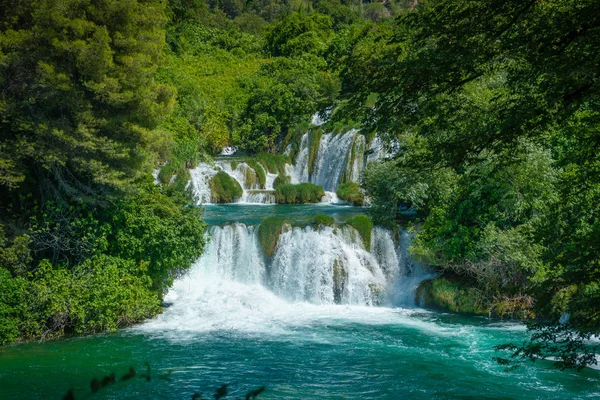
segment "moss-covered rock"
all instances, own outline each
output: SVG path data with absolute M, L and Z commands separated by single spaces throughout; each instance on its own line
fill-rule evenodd
M 290 184 L 291 182 L 291 177 L 286 175 L 280 174 L 275 179 L 273 183 L 273 188 L 276 189 L 277 189 L 277 187 L 281 185 Z
M 333 285 L 334 302 L 341 305 L 343 293 L 345 288 L 348 277 L 348 271 L 346 267 L 340 260 L 336 259 L 333 265 Z
M 258 228 L 258 237 L 261 248 L 265 256 L 272 257 L 276 249 L 279 237 L 283 231 L 286 224 L 286 220 L 276 217 L 269 217 L 262 221 Z
M 256 160 L 252 159 L 247 159 L 245 162 L 255 173 L 259 183 L 259 185 L 261 189 L 265 189 L 266 183 L 266 174 L 265 170 Z
M 320 145 L 321 139 L 323 134 L 321 129 L 316 129 L 311 131 L 309 135 L 309 152 L 308 165 L 308 169 L 309 175 L 313 173 L 315 167 L 315 163 Z
M 276 189 L 275 195 L 277 203 L 282 204 L 301 204 L 316 203 L 320 202 L 325 193 L 322 187 L 309 183 L 302 183 L 300 184 L 289 184 L 279 185 Z
M 210 181 L 211 195 L 211 201 L 214 203 L 231 203 L 235 202 L 241 198 L 243 194 L 243 189 L 236 180 L 223 171 L 219 171 Z
M 364 195 L 361 189 L 359 184 L 355 182 L 347 182 L 339 185 L 336 191 L 337 196 L 342 200 L 353 204 L 357 206 L 362 206 L 364 201 Z
M 330 216 L 322 214 L 319 214 L 315 215 L 314 220 L 315 225 L 332 226 L 334 226 L 335 222 L 334 218 Z
M 370 251 L 371 237 L 372 231 L 374 226 L 373 222 L 369 216 L 363 215 L 359 215 L 345 222 L 349 225 L 353 227 L 357 230 L 361 237 L 366 250 Z
M 421 283 L 417 290 L 416 299 L 421 306 L 447 310 L 454 312 L 481 315 L 525 319 L 534 317 L 532 310 L 533 303 L 531 297 L 522 295 L 514 295 L 488 292 L 455 280 L 444 277 L 439 277 Z

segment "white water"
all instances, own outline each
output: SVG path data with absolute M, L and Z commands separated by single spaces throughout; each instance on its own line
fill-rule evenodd
M 379 227 L 373 230 L 370 253 L 366 250 L 357 231 L 349 226 L 334 228 L 326 227 L 286 228 L 280 236 L 275 253 L 270 260 L 264 257 L 257 238 L 257 228 L 240 223 L 210 227 L 210 240 L 203 255 L 184 278 L 177 280 L 165 300 L 174 303 L 163 314 L 142 328 L 152 331 L 163 330 L 180 335 L 181 331 L 237 330 L 251 332 L 289 333 L 290 323 L 300 326 L 309 320 L 339 318 L 344 314 L 353 318 L 377 318 L 389 308 L 369 307 L 378 304 L 391 306 L 400 304 L 390 302 L 396 297 L 400 281 L 420 281 L 426 274 L 412 276 L 411 268 L 404 265 L 401 256 L 390 231 Z M 357 313 L 355 307 L 361 307 L 362 311 Z
M 335 192 L 340 182 L 345 181 L 359 182 L 363 171 L 366 164 L 386 157 L 391 153 L 382 143 L 379 138 L 375 138 L 370 145 L 368 151 L 365 137 L 354 129 L 342 134 L 321 134 L 319 145 L 311 167 L 309 163 L 311 140 L 315 140 L 309 132 L 302 136 L 297 155 L 293 165 L 286 164 L 285 169 L 286 175 L 290 176 L 292 183 L 310 182 L 322 186 L 327 193 L 321 202 L 330 203 L 339 203 Z M 243 189 L 243 196 L 236 202 L 252 204 L 275 204 L 275 198 L 272 193 L 274 180 L 278 176 L 265 170 L 259 162 L 258 167 L 264 170 L 266 177 L 265 187 L 261 189 L 256 173 L 250 166 L 243 162 L 237 163 L 236 168 L 232 168 L 232 162 L 227 160 L 218 160 L 213 167 L 208 164 L 201 164 L 195 169 L 191 171 L 191 184 L 198 204 L 210 204 L 210 192 L 209 181 L 219 170 L 225 172 L 238 182 Z M 288 146 L 287 153 L 291 152 L 291 146 Z

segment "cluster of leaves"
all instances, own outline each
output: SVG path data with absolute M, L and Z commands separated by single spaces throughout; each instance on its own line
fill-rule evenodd
M 394 23 L 368 26 L 350 38 L 350 50 L 343 53 L 344 66 L 340 71 L 345 102 L 338 112 L 359 116 L 372 131 L 385 132 L 401 149 L 395 158 L 372 166 L 365 175 L 364 186 L 374 202 L 375 216 L 383 220 L 410 208 L 424 220 L 411 250 L 423 260 L 461 278 L 479 290 L 509 294 L 524 291 L 537 299 L 536 313 L 557 320 L 564 312 L 571 312 L 571 330 L 600 333 L 599 301 L 600 241 L 600 191 L 599 166 L 600 120 L 598 72 L 599 53 L 593 50 L 600 44 L 600 4 L 592 0 L 544 1 L 492 0 L 465 2 L 453 0 L 431 0 L 400 16 Z M 542 343 L 550 336 L 539 336 Z

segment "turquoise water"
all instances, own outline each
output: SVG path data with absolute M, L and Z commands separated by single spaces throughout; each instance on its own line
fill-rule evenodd
M 407 306 L 370 307 L 358 304 L 328 304 L 324 302 L 291 301 L 259 280 L 236 278 L 212 268 L 213 261 L 222 263 L 232 254 L 255 254 L 245 247 L 251 247 L 252 228 L 238 227 L 222 233 L 222 243 L 212 239 L 212 257 L 198 263 L 187 278 L 178 282 L 167 298 L 174 304 L 152 321 L 111 334 L 11 346 L 0 348 L 0 399 L 59 399 L 72 387 L 76 399 L 191 399 L 194 393 L 202 392 L 207 400 L 221 384 L 229 384 L 231 398 L 243 398 L 246 392 L 264 385 L 267 390 L 257 398 L 269 399 L 591 399 L 600 397 L 600 371 L 589 369 L 580 372 L 555 370 L 548 362 L 527 363 L 517 370 L 506 373 L 491 358 L 507 354 L 493 352 L 493 345 L 526 340 L 527 333 L 521 324 L 429 311 Z M 213 224 L 237 220 L 251 225 L 268 215 L 277 214 L 308 221 L 313 213 L 327 213 L 342 221 L 364 210 L 342 207 L 316 205 L 290 208 L 275 206 L 207 206 L 205 217 Z M 114 372 L 119 379 L 131 365 L 138 371 L 137 377 L 122 381 L 91 394 L 90 381 Z M 308 229 L 294 232 L 299 238 L 312 235 L 312 239 L 337 240 L 338 245 L 345 239 L 329 234 L 312 232 Z M 248 255 L 246 262 L 237 260 L 236 268 L 251 271 L 261 262 Z M 366 257 L 364 250 L 353 248 L 357 243 L 349 242 L 347 253 Z M 140 375 L 146 371 L 146 361 L 151 366 L 150 381 Z M 234 244 L 222 250 L 226 237 Z M 388 290 L 405 290 L 393 284 Z M 240 236 L 229 237 L 237 231 Z
M 229 204 L 227 205 L 209 205 L 205 206 L 205 211 L 204 218 L 207 223 L 212 224 L 221 224 L 229 222 L 241 222 L 249 224 L 256 224 L 268 217 L 281 217 L 291 222 L 302 223 L 312 222 L 315 215 L 320 214 L 324 214 L 332 216 L 338 222 L 343 222 L 357 215 L 366 213 L 368 209 L 342 205 L 321 204 L 293 205 L 258 205 L 236 204 Z
M 523 329 L 516 325 L 416 310 L 388 309 L 365 309 L 358 307 L 333 306 L 311 311 L 302 305 L 296 319 L 293 313 L 286 319 L 266 321 L 263 329 L 245 330 L 241 327 L 214 326 L 214 330 L 190 330 L 182 332 L 133 328 L 113 334 L 87 338 L 76 338 L 54 342 L 9 347 L 0 351 L 0 398 L 60 398 L 69 387 L 75 387 L 76 399 L 89 393 L 88 384 L 91 378 L 115 371 L 120 375 L 132 365 L 143 371 L 145 360 L 151 364 L 153 379 L 149 382 L 139 378 L 119 383 L 96 394 L 93 398 L 106 399 L 160 398 L 190 398 L 195 391 L 210 393 L 223 383 L 229 383 L 234 393 L 238 395 L 262 385 L 268 389 L 259 398 L 316 399 L 321 398 L 344 399 L 590 399 L 600 397 L 600 377 L 597 371 L 560 372 L 543 363 L 531 364 L 507 374 L 490 359 L 495 355 L 490 346 L 501 342 L 523 338 Z M 170 372 L 170 381 L 159 378 Z

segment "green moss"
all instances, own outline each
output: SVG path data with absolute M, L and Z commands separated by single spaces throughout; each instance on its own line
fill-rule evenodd
M 287 156 L 279 154 L 260 153 L 256 156 L 256 160 L 262 164 L 269 173 L 276 174 L 285 175 L 285 165 L 291 163 L 291 159 Z
M 246 164 L 255 171 L 260 187 L 260 188 L 264 189 L 266 185 L 266 175 L 265 170 L 256 160 L 252 159 L 249 159 L 245 160 Z
M 364 200 L 364 196 L 359 184 L 355 182 L 347 182 L 339 185 L 336 191 L 338 197 L 342 200 L 353 204 L 357 206 L 362 206 Z
M 234 170 L 238 167 L 239 163 L 239 161 L 235 160 L 233 162 L 232 160 L 230 164 L 232 169 L 233 170 Z
M 359 215 L 347 221 L 347 224 L 355 228 L 359 233 L 363 241 L 365 248 L 370 252 L 371 235 L 374 225 L 370 217 L 363 215 Z
M 332 217 L 327 215 L 321 214 L 319 214 L 314 217 L 314 223 L 317 225 L 333 226 L 335 223 L 335 219 Z
M 251 188 L 255 186 L 257 182 L 258 179 L 256 171 L 250 168 L 245 169 L 244 179 L 244 183 L 246 188 Z
M 277 244 L 279 236 L 282 232 L 286 221 L 280 218 L 276 217 L 269 217 L 262 221 L 258 228 L 258 236 L 259 242 L 265 256 L 270 257 L 274 254 Z
M 318 203 L 324 195 L 325 193 L 322 187 L 309 183 L 303 183 L 299 184 L 285 184 L 277 186 L 275 194 L 277 203 L 282 204 L 297 204 Z
M 289 184 L 291 183 L 291 177 L 289 176 L 283 175 L 281 174 L 277 176 L 273 183 L 273 187 L 275 190 L 278 186 L 282 185 Z
M 308 170 L 309 174 L 312 174 L 314 170 L 316 158 L 317 157 L 322 135 L 323 133 L 321 129 L 317 129 L 309 132 L 309 149 Z
M 232 203 L 238 200 L 243 195 L 243 191 L 238 182 L 223 171 L 219 171 L 210 181 L 211 195 L 211 201 L 214 203 Z

